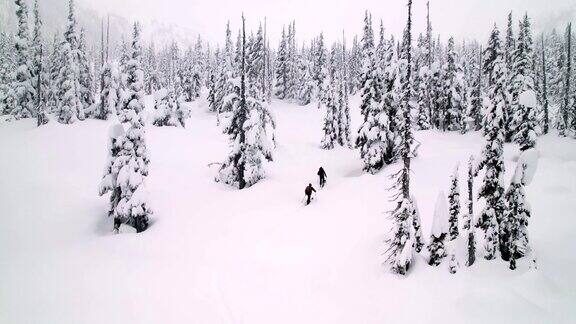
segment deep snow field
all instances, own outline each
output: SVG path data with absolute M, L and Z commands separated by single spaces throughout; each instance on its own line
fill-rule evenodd
M 537 269 L 530 269 L 528 259 L 520 261 L 517 271 L 511 271 L 503 261 L 484 261 L 480 255 L 474 267 L 466 268 L 461 254 L 458 274 L 450 275 L 446 264 L 433 268 L 419 255 L 408 277 L 396 277 L 382 265 L 385 239 L 390 225 L 385 212 L 391 208 L 389 175 L 399 168 L 393 165 L 377 175 L 364 174 L 357 150 L 342 149 L 320 150 L 323 112 L 312 105 L 303 107 L 274 100 L 271 108 L 277 119 L 275 162 L 267 165 L 267 178 L 248 189 L 239 191 L 213 181 L 219 166 L 208 164 L 223 161 L 227 153 L 227 138 L 221 134 L 203 99 L 192 104 L 192 116 L 185 129 L 147 126 L 147 142 L 151 157 L 150 174 L 147 184 L 154 213 L 154 224 L 142 234 L 111 234 L 112 221 L 106 217 L 108 197 L 98 197 L 98 187 L 106 161 L 109 122 L 91 120 L 63 126 L 54 121 L 38 129 L 33 119 L 0 124 L 0 323 L 436 323 L 574 323 L 576 314 L 576 141 L 549 135 L 539 139 L 540 160 L 536 176 L 527 190 L 533 213 L 529 228 L 531 244 L 537 255 Z M 440 189 L 448 193 L 450 173 L 459 162 L 462 205 L 465 210 L 467 160 L 471 154 L 479 155 L 484 141 L 479 133 L 465 135 L 426 131 L 415 133 L 421 144 L 418 157 L 413 160 L 412 191 L 418 201 L 425 238 L 429 237 L 435 200 Z M 317 188 L 317 167 L 324 166 L 328 175 L 328 185 L 317 193 L 317 198 L 308 208 L 302 205 L 304 187 L 311 181 Z M 517 147 L 506 144 L 507 186 L 514 167 Z M 351 111 L 357 115 L 357 96 L 351 102 Z M 360 120 L 353 114 L 354 130 Z

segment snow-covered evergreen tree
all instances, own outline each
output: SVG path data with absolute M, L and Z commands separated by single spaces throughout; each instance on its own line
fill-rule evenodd
M 324 136 L 321 143 L 321 147 L 324 149 L 333 149 L 338 142 L 339 122 L 339 111 L 338 107 L 339 103 L 338 96 L 335 87 L 334 81 L 330 81 L 325 87 L 322 100 L 318 104 L 325 109 L 325 114 L 323 128 Z
M 147 94 L 152 94 L 159 89 L 160 85 L 157 57 L 155 44 L 152 40 L 149 44 L 145 52 L 143 63 L 143 68 L 145 72 L 145 86 Z
M 18 24 L 14 42 L 16 51 L 16 65 L 11 88 L 13 92 L 15 101 L 10 113 L 17 119 L 35 117 L 34 100 L 36 93 L 34 87 L 34 81 L 32 67 L 29 30 L 28 23 L 28 8 L 26 4 L 23 0 L 15 0 L 16 8 L 16 13 Z
M 564 93 L 563 95 L 565 76 L 565 39 L 558 34 L 556 30 L 552 30 L 548 38 L 548 52 L 549 62 L 548 67 L 549 83 L 550 105 L 551 103 L 550 117 L 551 127 L 561 130 L 563 117 L 561 108 L 564 102 Z
M 489 87 L 493 86 L 493 82 L 495 79 L 493 75 L 495 67 L 498 61 L 503 60 L 502 48 L 500 36 L 500 33 L 497 26 L 495 24 L 491 33 L 487 46 L 484 51 L 483 56 L 483 62 L 482 66 L 484 75 L 487 77 Z M 504 66 L 505 69 L 505 62 L 503 62 Z M 502 70 L 506 72 L 506 69 Z
M 353 39 L 352 46 L 350 54 L 348 61 L 349 73 L 348 72 L 349 78 L 349 82 L 348 87 L 349 85 L 348 93 L 353 94 L 360 89 L 360 80 L 362 65 L 360 49 L 358 42 L 358 37 L 355 35 Z
M 178 95 L 184 101 L 191 101 L 193 96 L 194 88 L 194 70 L 193 55 L 192 48 L 188 46 L 188 49 L 184 52 L 183 56 L 179 62 L 177 69 L 176 67 L 177 82 L 178 84 L 174 86 L 177 89 Z
M 474 188 L 473 190 L 474 182 L 474 178 L 476 174 L 476 170 L 477 168 L 475 164 L 474 156 L 470 156 L 468 163 L 467 181 L 467 185 L 466 208 L 467 208 L 466 213 L 463 213 L 463 223 L 462 225 L 463 229 L 467 230 L 473 227 L 474 211 Z
M 506 203 L 505 218 L 508 220 L 509 234 L 510 235 L 508 248 L 510 257 L 510 269 L 514 270 L 516 267 L 516 259 L 525 255 L 528 248 L 528 235 L 527 231 L 528 221 L 531 215 L 531 211 L 530 206 L 526 200 L 525 187 L 526 183 L 525 176 L 527 165 L 521 162 L 517 166 L 509 188 L 505 195 Z
M 124 150 L 123 146 L 125 139 L 125 130 L 121 124 L 115 124 L 110 127 L 108 147 L 108 159 L 102 180 L 101 180 L 99 188 L 99 195 L 101 196 L 110 192 L 110 202 L 108 212 L 108 217 L 114 217 L 114 229 L 117 230 L 122 223 L 120 218 L 116 218 L 116 209 L 121 198 L 121 189 L 118 183 L 118 174 L 120 170 L 125 164 L 124 158 L 119 157 L 120 153 Z
M 430 103 L 430 117 L 431 123 L 436 129 L 441 129 L 441 125 L 444 117 L 443 112 L 443 107 L 445 99 L 443 95 L 443 79 L 440 56 L 438 56 L 438 59 L 433 62 L 430 69 L 429 74 L 429 81 Z
M 418 43 L 418 50 L 420 54 L 419 66 L 415 66 L 414 77 L 415 82 L 414 86 L 417 91 L 415 94 L 418 108 L 416 118 L 416 127 L 420 130 L 425 130 L 430 129 L 431 125 L 430 114 L 430 108 L 431 84 L 430 66 L 428 66 L 429 58 L 428 50 L 426 40 L 426 38 L 421 36 Z
M 123 36 L 122 38 L 119 50 L 120 51 L 118 64 L 119 78 L 119 82 L 117 109 L 118 113 L 126 104 L 128 91 L 127 91 L 128 67 L 128 62 L 130 61 L 131 55 L 129 47 Z M 173 64 L 170 67 L 170 81 L 173 82 L 173 78 L 175 74 Z
M 194 49 L 193 50 L 190 46 L 184 55 L 184 58 L 182 64 L 179 68 L 178 73 L 181 83 L 183 101 L 190 101 L 194 100 L 200 96 L 202 84 L 202 78 L 204 66 L 202 61 L 203 59 L 202 46 L 201 39 L 199 38 Z
M 338 93 L 338 119 L 339 123 L 338 138 L 338 142 L 341 146 L 350 148 L 352 146 L 351 133 L 351 122 L 349 104 L 348 86 L 343 76 L 341 76 L 340 79 Z
M 563 76 L 562 84 L 563 86 L 561 91 L 562 95 L 562 101 L 560 109 L 560 115 L 558 128 L 560 136 L 568 136 L 567 131 L 569 127 L 570 123 L 569 116 L 570 118 L 570 114 L 572 95 L 571 89 L 572 69 L 572 38 L 571 23 L 569 23 L 566 29 L 566 46 L 565 44 L 566 59 L 565 57 L 566 62 L 562 72 L 562 78 Z
M 205 56 L 203 43 L 199 34 L 192 54 L 191 85 L 189 93 L 190 100 L 195 100 L 200 96 L 201 92 L 202 86 L 205 82 L 204 81 L 207 68 L 207 64 Z
M 326 81 L 327 77 L 327 56 L 326 49 L 324 43 L 324 37 L 322 33 L 321 33 L 316 41 L 315 45 L 315 49 L 313 55 L 313 78 L 316 83 L 316 92 L 317 100 L 321 101 L 324 94 L 324 88 L 327 83 Z
M 276 145 L 274 132 L 275 132 L 276 123 L 269 109 L 264 87 L 265 59 L 264 37 L 262 26 L 260 25 L 256 36 L 251 37 L 246 49 L 247 52 L 245 60 L 246 76 L 245 80 L 246 86 L 247 103 L 250 107 L 251 113 L 254 117 L 255 146 L 259 152 L 266 160 L 273 161 L 273 151 Z
M 360 151 L 360 155 L 364 163 L 364 170 L 371 173 L 375 173 L 382 169 L 384 165 L 391 163 L 394 158 L 388 151 L 389 141 L 394 141 L 390 131 L 390 123 L 389 110 L 384 108 L 382 101 L 383 92 L 379 66 L 375 51 L 371 20 L 371 18 L 366 11 L 365 18 L 364 34 L 362 38 L 363 59 L 362 82 L 360 111 L 363 117 L 363 122 L 359 128 L 356 140 L 356 146 Z
M 43 84 L 43 67 L 42 63 L 43 59 L 43 48 L 41 44 L 40 46 L 38 56 L 38 63 L 36 77 L 37 81 L 36 86 L 36 112 L 37 126 L 41 126 L 47 124 L 49 121 L 46 111 L 46 102 L 44 98 L 44 91 L 45 87 Z
M 297 64 L 298 60 L 297 59 L 296 34 L 295 21 L 291 21 L 293 22 L 289 25 L 287 39 L 287 56 L 286 60 L 287 70 L 287 82 L 286 87 L 287 99 L 292 99 L 297 98 L 299 87 L 298 89 L 297 82 L 299 78 Z
M 214 96 L 214 106 L 217 112 L 217 120 L 220 121 L 220 115 L 223 114 L 226 116 L 230 114 L 233 106 L 232 104 L 236 95 L 237 84 L 235 84 L 236 76 L 234 69 L 233 47 L 229 22 L 226 27 L 225 36 L 225 45 L 223 50 L 218 74 L 216 90 Z
M 474 264 L 476 257 L 475 227 L 473 226 L 474 220 L 474 210 L 473 206 L 474 202 L 474 188 L 473 190 L 475 172 L 476 168 L 474 164 L 474 158 L 472 155 L 469 160 L 468 167 L 467 194 L 467 212 L 464 216 L 463 220 L 464 222 L 463 227 L 467 234 L 467 252 L 466 265 L 470 266 Z
M 78 73 L 79 69 L 77 51 L 78 53 L 78 38 L 76 30 L 77 26 L 74 10 L 74 4 L 73 0 L 69 0 L 69 10 L 67 27 L 64 36 L 64 40 L 61 46 L 61 54 L 60 69 L 58 79 L 58 85 L 59 89 L 58 98 L 58 105 L 56 113 L 59 122 L 66 124 L 74 123 L 77 119 L 84 120 L 84 108 L 80 100 L 80 86 Z
M 414 228 L 413 216 L 417 214 L 415 210 L 415 205 L 410 196 L 410 166 L 413 153 L 412 148 L 413 138 L 411 126 L 410 101 L 412 97 L 412 90 L 410 82 L 411 66 L 412 12 L 412 1 L 408 0 L 408 18 L 403 38 L 400 59 L 404 61 L 403 65 L 407 68 L 399 75 L 399 81 L 402 85 L 402 92 L 400 108 L 400 154 L 402 158 L 402 168 L 395 176 L 395 180 L 394 189 L 397 191 L 394 197 L 397 201 L 397 205 L 390 215 L 394 223 L 392 230 L 392 236 L 387 242 L 387 261 L 390 266 L 392 272 L 403 275 L 405 275 L 409 269 L 412 262 L 414 250 L 417 244 L 415 233 L 419 232 Z
M 220 89 L 218 89 L 218 71 L 221 67 L 220 66 L 219 49 L 217 49 L 215 54 L 216 56 L 217 65 L 207 78 L 209 78 L 208 91 L 207 99 L 208 103 L 208 110 L 211 112 L 217 112 L 219 107 L 218 97 L 218 93 Z
M 429 255 L 429 265 L 438 266 L 447 255 L 447 249 L 446 244 L 449 239 L 448 232 L 449 234 L 449 222 L 448 207 L 446 203 L 446 198 L 443 192 L 440 192 L 437 199 L 435 207 L 431 234 L 428 246 Z
M 530 23 L 527 15 L 525 15 L 523 21 L 521 21 L 515 51 L 513 52 L 512 71 L 512 76 L 510 82 L 510 112 L 511 116 L 508 116 L 509 122 L 507 125 L 507 137 L 521 144 L 524 149 L 533 147 L 536 134 L 534 129 L 536 126 L 536 102 L 521 102 L 521 95 L 525 98 L 527 93 L 534 93 L 535 87 L 534 72 L 532 64 L 532 38 L 530 28 Z
M 458 177 L 458 168 L 457 166 L 450 178 L 450 192 L 448 196 L 449 202 L 449 235 L 450 240 L 455 240 L 458 236 L 459 232 L 459 228 L 458 223 L 460 212 L 460 193 Z
M 54 34 L 52 46 L 52 51 L 49 58 L 48 78 L 49 82 L 49 88 L 46 94 L 47 98 L 47 108 L 49 112 L 56 112 L 59 105 L 59 91 L 58 87 L 59 83 L 59 76 L 61 68 L 60 64 L 62 63 L 62 42 L 58 34 Z
M 93 87 L 94 82 L 93 78 L 93 74 L 91 64 L 88 56 L 84 31 L 83 28 L 80 33 L 77 53 L 78 69 L 78 81 L 80 86 L 79 91 L 79 98 L 82 106 L 88 113 L 95 102 L 94 96 L 95 90 Z M 89 113 L 93 116 L 94 112 Z
M 38 68 L 36 75 L 36 125 L 39 126 L 46 125 L 49 121 L 48 117 L 46 113 L 46 102 L 44 99 L 44 89 L 45 85 L 42 82 L 42 68 L 43 52 L 42 45 L 40 45 L 39 55 L 38 60 L 39 63 Z
M 366 119 L 372 107 L 374 107 L 379 103 L 381 92 L 379 88 L 381 84 L 372 80 L 379 75 L 375 71 L 378 66 L 377 58 L 376 57 L 371 15 L 366 10 L 364 21 L 363 33 L 361 41 L 362 64 L 361 87 L 365 89 L 362 92 L 362 102 L 360 108 L 361 115 Z M 367 85 L 373 87 L 373 89 L 366 89 Z
M 380 69 L 384 69 L 383 62 L 385 61 L 386 51 L 387 41 L 385 37 L 385 30 L 384 25 L 382 19 L 380 20 L 379 35 L 377 45 L 375 41 L 375 51 L 377 64 L 379 65 Z
M 415 238 L 413 232 L 413 224 L 411 216 L 418 213 L 415 209 L 410 199 L 403 199 L 393 213 L 394 225 L 391 231 L 393 236 L 387 241 L 388 246 L 387 253 L 387 262 L 390 266 L 390 270 L 394 273 L 402 275 L 406 275 L 411 265 L 416 244 Z
M 463 123 L 462 121 L 464 113 L 466 109 L 466 102 L 465 93 L 466 87 L 461 68 L 458 64 L 454 46 L 454 41 L 453 37 L 450 37 L 448 43 L 446 57 L 446 65 L 444 68 L 443 81 L 444 85 L 443 92 L 444 96 L 443 105 L 441 113 L 441 125 L 443 130 L 460 130 Z
M 153 124 L 156 126 L 178 126 L 179 122 L 176 116 L 176 108 L 178 104 L 174 88 L 169 88 L 167 89 L 161 89 L 155 93 L 154 118 Z
M 417 113 L 416 125 L 418 130 L 427 130 L 431 128 L 429 113 L 429 110 L 426 105 L 425 96 L 418 95 L 418 105 L 419 109 Z M 425 93 L 422 87 L 425 86 L 425 80 L 423 83 L 421 80 L 420 85 L 421 87 L 417 94 Z M 426 78 L 426 72 L 422 72 L 420 78 L 422 80 Z
M 262 25 L 260 25 L 256 34 L 256 35 L 250 37 L 248 45 L 247 62 L 249 82 L 250 87 L 249 91 L 251 96 L 265 101 L 265 87 L 263 82 L 265 69 L 265 50 L 263 30 Z
M 44 108 L 46 104 L 46 98 L 45 94 L 47 90 L 46 69 L 44 62 L 44 53 L 42 33 L 42 26 L 43 24 L 40 15 L 38 0 L 35 0 L 33 10 L 33 22 L 34 20 L 31 42 L 31 58 L 32 62 L 31 67 L 31 73 L 35 83 L 35 87 L 36 95 L 34 99 L 36 105 L 40 104 L 38 100 L 41 96 L 41 103 Z
M 541 70 L 542 82 L 542 89 L 541 93 L 542 111 L 541 117 L 542 131 L 543 134 L 548 134 L 550 127 L 549 99 L 548 76 L 549 70 L 548 68 L 546 54 L 546 48 L 544 42 L 544 35 L 542 35 L 541 42 L 542 40 L 541 60 L 541 64 L 542 72 Z
M 143 102 L 144 93 L 143 84 L 143 70 L 141 69 L 142 49 L 140 37 L 141 30 L 139 24 L 135 23 L 133 27 L 132 41 L 129 53 L 130 53 L 130 59 L 125 62 L 126 81 L 126 88 L 123 100 L 119 102 L 120 106 L 118 112 L 121 122 L 132 122 L 132 119 L 137 116 L 144 109 Z M 132 116 L 135 112 L 136 116 Z
M 302 55 L 299 60 L 300 78 L 300 86 L 298 96 L 299 101 L 300 105 L 307 105 L 315 98 L 316 88 L 316 83 L 313 78 L 311 65 L 307 61 Z
M 119 97 L 118 90 L 119 92 L 119 78 L 117 65 L 112 62 L 106 62 L 102 70 L 102 88 L 100 94 L 100 101 L 99 110 L 95 113 L 95 118 L 105 120 L 109 119 L 116 115 L 116 108 Z
M 127 224 L 135 228 L 138 233 L 147 229 L 149 225 L 149 218 L 152 212 L 148 203 L 147 193 L 145 187 L 145 180 L 148 174 L 148 166 L 150 159 L 146 148 L 144 124 L 144 74 L 141 68 L 142 50 L 140 39 L 140 24 L 134 23 L 130 60 L 126 62 L 127 66 L 126 92 L 124 104 L 118 112 L 120 122 L 129 124 L 125 135 L 120 137 L 119 142 L 121 149 L 116 157 L 112 159 L 113 170 L 118 170 L 116 178 L 106 182 L 113 185 L 104 186 L 105 190 L 100 189 L 103 192 L 120 190 L 119 199 L 114 209 L 115 229 L 121 224 Z
M 511 71 L 513 66 L 513 60 L 514 54 L 513 53 L 516 47 L 515 44 L 514 34 L 513 27 L 513 17 L 512 12 L 509 12 L 507 19 L 507 24 L 505 40 L 504 47 L 504 59 L 506 66 L 507 70 Z
M 474 130 L 479 131 L 483 126 L 482 121 L 483 99 L 483 92 L 482 85 L 483 87 L 482 58 L 482 52 L 481 47 L 478 51 L 478 58 L 476 64 L 474 65 L 475 69 L 471 69 L 470 73 L 474 75 L 473 79 L 470 83 L 471 88 L 470 92 L 468 109 L 466 115 L 469 121 L 473 121 L 474 125 Z
M 505 131 L 504 132 L 504 136 L 505 142 L 511 142 L 513 138 L 515 130 L 514 114 L 518 107 L 514 104 L 513 99 L 518 96 L 518 91 L 514 85 L 514 72 L 516 45 L 516 40 L 514 39 L 513 24 L 512 11 L 508 15 L 506 33 L 503 48 L 503 52 L 506 69 L 506 86 L 508 95 L 506 99 L 506 104 L 504 107 L 503 115 Z M 523 29 L 521 25 L 518 34 L 518 39 L 522 38 L 522 33 Z
M 265 78 L 264 82 L 265 86 L 265 97 L 268 103 L 270 103 L 272 98 L 273 87 L 274 79 L 274 69 L 275 71 L 274 59 L 275 55 L 271 49 L 269 39 L 265 37 L 265 45 L 266 43 L 265 52 L 266 54 L 265 59 L 266 64 L 265 65 Z M 265 34 L 266 36 L 266 22 L 265 24 Z
M 506 71 L 502 53 L 501 51 L 496 51 L 495 59 L 492 63 L 489 98 L 484 111 L 485 118 L 484 119 L 486 146 L 483 150 L 481 158 L 478 165 L 478 169 L 486 168 L 482 186 L 480 190 L 479 196 L 485 200 L 486 205 L 477 221 L 477 226 L 484 231 L 485 241 L 485 253 L 484 257 L 489 260 L 495 259 L 498 248 L 500 244 L 499 234 L 505 234 L 499 232 L 499 228 L 502 224 L 504 205 L 503 198 L 504 192 L 502 176 L 504 172 L 503 153 L 504 129 L 503 112 L 506 101 Z
M 421 227 L 421 222 L 419 210 L 416 198 L 412 194 L 411 198 L 412 206 L 412 224 L 414 239 L 414 252 L 420 253 L 425 245 Z
M 285 33 L 285 29 L 283 28 L 282 34 L 277 54 L 276 61 L 276 73 L 275 96 L 280 99 L 286 99 L 288 95 L 289 70 L 288 55 L 288 39 Z
M 417 127 L 422 130 L 430 129 L 433 125 L 433 110 L 436 104 L 432 101 L 435 94 L 434 88 L 435 84 L 433 76 L 433 53 L 432 49 L 433 45 L 432 34 L 432 28 L 430 14 L 429 2 L 427 2 L 426 29 L 426 33 L 419 44 L 420 44 L 421 61 L 420 68 L 415 71 L 418 73 L 419 87 L 414 89 L 417 90 L 417 97 L 418 113 L 416 123 Z
M 382 100 L 382 109 L 388 122 L 388 130 L 384 144 L 384 159 L 387 163 L 391 163 L 395 161 L 399 158 L 399 135 L 402 116 L 399 113 L 402 99 L 402 94 L 404 93 L 403 84 L 401 77 L 407 67 L 407 60 L 399 58 L 400 53 L 395 50 L 395 42 L 392 36 L 386 43 L 383 60 L 381 63 L 382 73 L 382 87 L 383 91 Z M 419 111 L 419 102 L 411 102 L 410 111 Z M 413 88 L 411 84 L 410 90 L 413 94 Z
M 94 118 L 103 120 L 107 120 L 113 116 L 116 117 L 116 108 L 119 97 L 119 74 L 117 65 L 109 61 L 109 43 L 110 31 L 109 20 L 106 30 L 106 40 L 104 34 L 104 24 L 102 24 L 101 39 L 101 61 L 102 65 L 100 69 L 100 99 L 98 105 L 94 110 L 93 115 Z
M 175 114 L 177 122 L 177 126 L 184 127 L 186 127 L 186 120 L 190 118 L 191 112 L 189 106 L 178 96 L 176 96 L 176 105 Z
M 247 85 L 247 68 L 246 64 L 247 54 L 244 17 L 242 17 L 242 27 L 240 41 L 239 77 L 234 80 L 235 88 L 233 92 L 227 96 L 225 105 L 230 106 L 232 114 L 228 120 L 224 131 L 229 135 L 231 152 L 226 160 L 222 165 L 219 171 L 219 175 L 216 179 L 239 189 L 243 189 L 249 187 L 257 182 L 264 177 L 263 162 L 264 157 L 260 148 L 261 140 L 261 121 L 262 116 L 256 107 L 260 103 L 257 99 L 249 96 L 246 89 L 251 87 Z
M 9 35 L 4 32 L 0 32 L 0 115 L 6 115 L 10 113 L 14 105 L 13 102 L 14 98 L 13 97 L 14 92 L 12 90 L 12 73 L 14 70 L 14 55 L 15 47 L 12 43 L 12 40 Z
M 517 125 L 514 140 L 519 144 L 521 151 L 524 151 L 535 147 L 537 138 L 538 127 L 536 115 L 537 107 L 537 98 L 534 90 L 527 90 L 518 95 L 518 102 L 519 110 L 516 114 Z

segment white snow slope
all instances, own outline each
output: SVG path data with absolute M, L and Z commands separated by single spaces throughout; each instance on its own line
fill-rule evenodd
M 503 261 L 484 261 L 480 255 L 475 266 L 466 269 L 461 252 L 459 273 L 450 276 L 446 263 L 437 268 L 428 266 L 423 256 L 417 256 L 414 267 L 405 279 L 391 274 L 382 266 L 385 239 L 390 225 L 385 212 L 391 208 L 389 175 L 399 167 L 394 164 L 376 176 L 364 173 L 357 151 L 345 149 L 320 150 L 323 113 L 312 105 L 303 107 L 276 101 L 271 106 L 278 120 L 276 161 L 267 166 L 267 178 L 248 189 L 239 191 L 213 181 L 218 166 L 207 167 L 209 163 L 223 161 L 227 153 L 227 139 L 219 131 L 203 100 L 193 104 L 193 115 L 185 129 L 148 126 L 147 139 L 152 161 L 147 185 L 155 213 L 153 227 L 141 234 L 111 234 L 112 222 L 106 216 L 108 197 L 98 197 L 97 189 L 104 168 L 109 123 L 90 120 L 72 125 L 49 124 L 38 129 L 31 120 L 0 124 L 0 323 L 444 323 L 569 323 L 576 317 L 576 277 L 573 273 L 576 262 L 576 141 L 549 136 L 539 139 L 540 166 L 526 193 L 534 211 L 530 226 L 531 244 L 537 252 L 538 270 L 529 269 L 527 260 L 522 260 L 517 271 L 511 271 Z M 430 131 L 416 133 L 422 145 L 413 163 L 412 192 L 418 199 L 424 238 L 429 239 L 434 203 L 440 189 L 448 192 L 450 174 L 457 163 L 466 166 L 470 154 L 478 155 L 484 142 L 479 134 L 463 135 Z M 310 181 L 317 187 L 316 170 L 322 165 L 327 171 L 328 183 L 309 207 L 302 206 L 304 188 Z M 514 168 L 517 148 L 506 145 L 506 186 Z M 466 167 L 460 168 L 462 205 L 465 209 Z M 354 114 L 355 127 L 360 119 Z M 357 107 L 357 97 L 350 107 Z

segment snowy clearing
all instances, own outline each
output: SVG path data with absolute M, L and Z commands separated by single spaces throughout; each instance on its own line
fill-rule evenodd
M 107 197 L 98 197 L 97 190 L 105 161 L 109 122 L 90 120 L 66 126 L 53 122 L 38 129 L 32 119 L 0 124 L 0 189 L 0 214 L 3 220 L 0 229 L 0 323 L 374 323 L 417 322 L 570 323 L 576 315 L 576 280 L 571 273 L 576 257 L 571 248 L 576 245 L 576 146 L 573 141 L 550 135 L 538 139 L 539 168 L 527 190 L 533 213 L 529 229 L 539 268 L 531 271 L 526 258 L 520 260 L 518 271 L 510 271 L 505 261 L 486 261 L 479 257 L 474 267 L 466 268 L 462 259 L 457 275 L 448 274 L 447 262 L 433 268 L 419 255 L 409 277 L 401 278 L 391 274 L 381 265 L 385 237 L 390 225 L 385 213 L 389 208 L 389 175 L 398 168 L 394 164 L 375 176 L 366 174 L 356 150 L 338 149 L 326 151 L 319 148 L 323 113 L 313 105 L 303 107 L 274 100 L 270 108 L 278 120 L 276 161 L 267 165 L 267 177 L 249 189 L 239 191 L 213 181 L 218 169 L 208 164 L 221 161 L 227 153 L 227 139 L 219 130 L 202 99 L 192 105 L 192 117 L 185 128 L 147 126 L 147 143 L 152 157 L 148 187 L 154 214 L 151 229 L 139 234 L 111 234 L 112 220 L 106 218 Z M 478 155 L 484 143 L 480 133 L 461 134 L 427 131 L 415 133 L 422 145 L 413 164 L 412 193 L 417 197 L 425 239 L 429 238 L 435 201 L 440 190 L 448 191 L 450 174 L 460 162 L 462 204 L 464 200 L 466 163 L 471 154 Z M 323 165 L 329 180 L 308 208 L 302 205 L 304 187 L 310 182 L 318 189 L 316 169 Z M 506 186 L 511 178 L 519 151 L 513 145 L 505 145 Z M 354 130 L 359 118 L 353 114 Z M 359 101 L 353 97 L 352 108 Z

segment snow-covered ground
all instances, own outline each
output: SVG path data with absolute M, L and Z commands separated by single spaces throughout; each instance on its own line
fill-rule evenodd
M 538 270 L 529 269 L 527 260 L 520 261 L 518 270 L 512 272 L 503 261 L 485 261 L 480 257 L 472 268 L 461 267 L 456 275 L 449 274 L 446 264 L 431 268 L 420 255 L 411 273 L 403 279 L 391 274 L 382 266 L 385 238 L 390 225 L 385 212 L 391 208 L 389 175 L 398 168 L 393 165 L 377 175 L 364 174 L 357 151 L 345 149 L 320 150 L 322 112 L 313 106 L 304 107 L 275 101 L 271 107 L 278 121 L 276 161 L 267 166 L 267 178 L 249 189 L 238 191 L 213 181 L 218 166 L 208 164 L 222 161 L 227 153 L 227 138 L 218 131 L 214 116 L 206 113 L 206 102 L 193 103 L 193 115 L 185 129 L 148 126 L 147 137 L 151 160 L 148 188 L 155 213 L 153 227 L 141 234 L 111 234 L 112 223 L 106 216 L 108 198 L 96 195 L 104 167 L 109 123 L 90 120 L 72 125 L 49 124 L 38 129 L 32 120 L 0 124 L 0 323 L 433 323 L 570 323 L 576 318 L 576 277 L 572 275 L 576 260 L 576 141 L 549 136 L 539 139 L 540 160 L 537 173 L 527 191 L 533 211 L 530 227 L 531 243 L 537 254 Z M 464 205 L 467 160 L 471 154 L 479 154 L 483 143 L 480 133 L 463 135 L 428 131 L 416 133 L 421 145 L 418 158 L 413 161 L 412 190 L 418 201 L 425 238 L 429 237 L 435 200 L 440 190 L 448 192 L 450 172 L 460 163 L 460 186 Z M 323 165 L 328 174 L 328 185 L 317 193 L 317 198 L 308 208 L 302 205 L 304 187 L 311 181 L 317 188 L 316 170 Z M 518 149 L 506 145 L 507 182 L 514 168 Z

